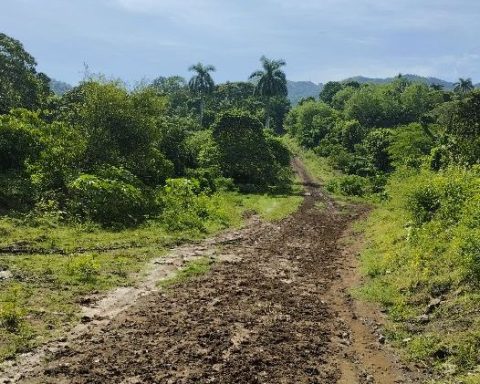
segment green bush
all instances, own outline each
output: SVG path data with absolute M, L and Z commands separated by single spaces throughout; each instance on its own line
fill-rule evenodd
M 416 224 L 420 225 L 429 221 L 433 218 L 434 215 L 440 207 L 440 192 L 436 186 L 428 184 L 418 186 L 413 192 L 410 193 L 407 202 L 407 209 L 410 213 Z
M 134 179 L 130 180 L 136 184 L 134 185 L 122 180 L 107 178 L 103 178 L 99 176 L 86 174 L 80 176 L 69 185 L 69 191 L 71 195 L 70 202 L 70 208 L 73 213 L 82 219 L 88 219 L 105 226 L 120 227 L 135 225 L 144 220 L 149 209 L 152 205 L 149 199 L 143 191 L 138 186 L 139 182 Z M 133 176 L 126 171 L 122 171 L 126 178 L 133 178 Z
M 68 266 L 68 271 L 70 275 L 80 283 L 94 283 L 96 280 L 99 273 L 100 268 L 99 264 L 95 259 L 95 255 L 85 255 L 74 257 L 71 261 Z
M 367 179 L 363 177 L 355 175 L 348 175 L 339 179 L 338 187 L 342 194 L 349 196 L 363 196 L 368 192 L 368 188 L 369 184 Z
M 13 333 L 17 333 L 20 329 L 23 323 L 24 311 L 20 309 L 16 303 L 12 302 L 0 303 L 0 326 L 7 330 L 9 332 Z
M 205 230 L 204 222 L 210 215 L 208 207 L 208 197 L 201 192 L 200 182 L 195 179 L 177 178 L 179 179 L 168 179 L 164 188 L 161 189 L 158 195 L 157 200 L 161 210 L 161 221 L 168 228 L 172 230 L 192 229 Z

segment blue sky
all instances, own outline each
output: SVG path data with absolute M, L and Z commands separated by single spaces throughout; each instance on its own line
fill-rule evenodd
M 472 77 L 475 82 L 480 82 L 480 0 L 474 0 L 2 0 L 0 16 L 0 31 L 19 39 L 38 61 L 40 70 L 57 79 L 74 83 L 83 77 L 83 62 L 87 63 L 91 71 L 103 73 L 109 77 L 119 77 L 131 83 L 161 75 L 177 74 L 188 77 L 188 66 L 199 61 L 217 66 L 216 81 L 243 80 L 258 67 L 258 59 L 263 54 L 272 58 L 284 58 L 287 62 L 286 72 L 290 79 L 321 82 L 359 75 L 382 77 L 403 73 L 413 73 L 454 80 L 460 77 Z

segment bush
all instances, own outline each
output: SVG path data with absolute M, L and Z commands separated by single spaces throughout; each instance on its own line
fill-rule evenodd
M 367 179 L 363 177 L 355 175 L 349 175 L 341 178 L 338 183 L 339 189 L 342 194 L 349 196 L 361 196 L 365 195 L 368 191 L 368 186 L 369 184 Z
M 94 283 L 96 280 L 99 273 L 100 266 L 96 260 L 94 255 L 85 255 L 76 257 L 70 262 L 68 266 L 69 274 L 73 277 L 79 282 L 84 283 Z
M 476 189 L 478 185 L 478 178 L 474 176 L 471 172 L 453 168 L 444 172 L 435 174 L 426 172 L 421 175 L 426 178 L 410 186 L 411 189 L 407 195 L 407 209 L 410 213 L 416 224 L 420 225 L 430 221 L 434 218 L 438 219 L 442 226 L 448 226 L 458 223 L 464 213 L 466 202 L 473 198 L 478 191 Z
M 177 178 L 179 179 L 168 179 L 164 188 L 161 189 L 157 197 L 157 201 L 161 209 L 161 220 L 170 230 L 194 229 L 205 230 L 204 222 L 210 215 L 207 202 L 207 196 L 201 192 L 200 182 L 195 179 Z
M 116 227 L 121 227 L 134 225 L 144 220 L 146 214 L 152 206 L 150 201 L 144 192 L 139 188 L 138 183 L 131 174 L 125 177 L 129 178 L 135 185 L 120 179 L 103 178 L 99 176 L 87 174 L 83 174 L 70 184 L 69 188 L 71 196 L 70 203 L 70 208 L 73 213 L 83 219 L 88 219 L 105 226 Z M 127 171 L 123 171 L 123 175 L 127 175 Z
M 407 204 L 407 209 L 410 213 L 416 224 L 420 225 L 429 221 L 433 218 L 434 215 L 440 207 L 440 191 L 435 186 L 427 184 L 419 186 L 408 196 Z
M 20 309 L 16 303 L 12 302 L 7 302 L 0 305 L 0 326 L 7 330 L 9 332 L 13 333 L 17 333 L 20 329 L 22 325 L 23 321 L 24 312 Z

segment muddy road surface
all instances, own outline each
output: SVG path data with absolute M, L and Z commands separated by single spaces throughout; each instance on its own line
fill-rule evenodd
M 358 206 L 339 207 L 322 193 L 321 188 L 312 181 L 297 159 L 294 165 L 305 185 L 305 200 L 300 209 L 288 218 L 276 223 L 259 223 L 228 241 L 210 244 L 209 257 L 216 260 L 206 274 L 166 289 L 151 290 L 147 295 L 135 296 L 133 305 L 118 313 L 110 320 L 94 326 L 62 347 L 48 354 L 38 366 L 19 375 L 15 382 L 28 383 L 89 383 L 108 384 L 163 383 L 167 384 L 230 383 L 248 384 L 355 383 L 376 383 L 383 384 L 420 382 L 413 373 L 397 362 L 380 333 L 378 313 L 351 298 L 349 292 L 352 285 L 358 283 L 355 247 L 352 243 L 351 223 L 367 210 Z

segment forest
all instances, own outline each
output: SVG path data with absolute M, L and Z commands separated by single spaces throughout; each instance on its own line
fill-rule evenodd
M 358 299 L 377 303 L 389 318 L 385 337 L 411 361 L 419 363 L 438 376 L 473 384 L 479 378 L 480 322 L 478 307 L 480 296 L 480 94 L 469 79 L 460 79 L 453 90 L 410 80 L 399 74 L 391 83 L 362 84 L 354 80 L 326 83 L 317 97 L 303 98 L 295 107 L 289 103 L 284 61 L 262 57 L 258 67 L 245 82 L 214 83 L 214 66 L 200 63 L 190 66 L 191 78 L 161 77 L 133 86 L 86 71 L 83 81 L 60 96 L 51 92 L 49 76 L 37 71 L 37 62 L 16 39 L 0 33 L 0 360 L 9 359 L 59 335 L 65 325 L 78 321 L 78 300 L 93 291 L 102 292 L 131 282 L 132 276 L 161 250 L 210 235 L 226 228 L 241 226 L 252 211 L 268 220 L 280 220 L 298 209 L 304 195 L 290 165 L 293 157 L 299 158 L 337 204 L 368 206 L 369 215 L 355 224 L 366 239 L 359 261 L 366 282 L 352 293 Z

